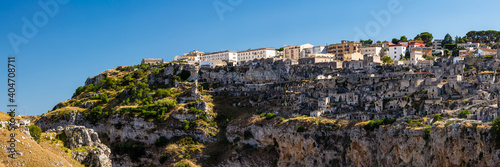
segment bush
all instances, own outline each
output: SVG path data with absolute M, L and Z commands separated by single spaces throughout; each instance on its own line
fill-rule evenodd
M 189 123 L 190 125 L 190 122 L 186 120 L 184 120 L 182 124 L 182 126 L 184 130 L 188 130 L 190 128 Z
M 41 132 L 42 132 L 40 127 L 36 125 L 30 125 L 32 126 L 28 126 L 30 134 L 35 140 L 35 141 L 40 142 Z
M 161 88 L 157 90 L 154 95 L 156 97 L 169 97 L 171 93 L 168 89 L 163 89 Z
M 180 163 L 178 164 L 176 164 L 175 167 L 189 167 L 189 164 L 187 163 L 182 163 L 184 164 Z
M 266 118 L 267 120 L 268 118 L 268 120 L 273 118 L 277 115 L 274 113 L 267 113 Z
M 500 147 L 500 117 L 498 117 L 492 121 L 493 123 L 492 128 L 491 126 L 490 132 L 492 136 L 492 140 L 495 144 L 496 149 L 499 149 Z
M 307 127 L 306 129 L 305 125 L 299 125 L 297 129 L 297 132 L 302 132 L 306 131 Z
M 391 124 L 395 122 L 395 118 L 383 118 L 385 119 L 370 120 L 367 124 L 363 126 L 364 129 L 368 131 L 372 131 L 377 128 L 381 125 L 386 125 Z M 411 118 L 410 120 L 409 118 L 409 122 L 412 122 Z
M 471 114 L 469 110 L 463 110 L 459 112 L 458 117 L 461 118 L 467 118 L 467 115 Z
M 279 122 L 283 122 L 285 119 L 286 118 L 281 118 L 280 117 Z
M 177 103 L 176 100 L 172 100 L 166 99 L 164 100 L 158 100 L 154 102 L 155 105 L 159 107 L 165 107 L 172 108 L 176 107 Z
M 445 123 L 445 127 L 446 126 L 450 125 L 454 123 L 454 121 L 448 121 Z
M 436 123 L 434 122 L 438 121 L 442 120 L 442 116 L 438 114 L 439 115 L 434 115 L 433 120 L 431 124 Z

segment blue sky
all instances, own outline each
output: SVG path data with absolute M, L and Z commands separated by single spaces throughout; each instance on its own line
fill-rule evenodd
M 215 0 L 186 1 L 182 0 L 160 1 L 134 1 L 130 0 L 116 1 L 91 0 L 87 1 L 70 0 L 64 4 L 58 4 L 58 10 L 52 17 L 39 5 L 39 1 L 5 1 L 0 1 L 0 53 L 4 58 L 0 64 L 0 69 L 6 69 L 7 55 L 17 54 L 17 98 L 20 114 L 39 115 L 51 109 L 59 102 L 69 99 L 77 87 L 83 85 L 86 78 L 120 65 L 130 65 L 139 64 L 142 58 L 163 58 L 171 61 L 174 56 L 193 50 L 208 52 L 223 50 L 240 50 L 264 47 L 278 47 L 308 43 L 321 46 L 330 43 L 337 43 L 341 40 L 357 40 L 356 26 L 373 40 L 387 40 L 404 35 L 411 39 L 419 33 L 427 31 L 432 33 L 435 39 L 442 39 L 446 33 L 463 36 L 469 30 L 500 30 L 500 22 L 494 19 L 500 15 L 500 1 L 473 1 L 458 0 L 452 1 L 403 0 L 359 1 L 338 1 L 318 0 L 314 1 Z M 36 33 L 23 34 L 23 18 L 34 24 L 33 15 L 37 20 Z M 0 111 L 7 111 L 7 85 L 0 90 Z M 9 39 L 8 34 L 15 34 L 26 39 L 27 43 L 19 43 L 17 53 Z M 398 11 L 390 14 L 388 5 L 399 2 Z M 383 17 L 381 22 L 372 13 L 388 13 L 391 18 Z M 5 82 L 7 73 L 5 71 L 0 78 Z M 41 0 L 41 2 L 52 2 L 49 0 Z

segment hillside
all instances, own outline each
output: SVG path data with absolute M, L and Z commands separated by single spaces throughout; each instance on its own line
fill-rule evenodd
M 102 142 L 110 151 L 109 158 L 113 166 L 330 166 L 390 166 L 396 164 L 403 166 L 494 166 L 500 162 L 499 150 L 494 141 L 497 133 L 490 133 L 491 123 L 459 119 L 453 114 L 434 114 L 406 117 L 395 117 L 394 111 L 388 111 L 374 117 L 385 118 L 374 121 L 352 120 L 342 119 L 351 117 L 325 116 L 311 117 L 319 99 L 316 93 L 325 90 L 328 85 L 313 79 L 316 73 L 321 73 L 323 67 L 273 67 L 273 72 L 265 72 L 266 65 L 256 68 L 234 68 L 200 70 L 197 66 L 181 62 L 171 62 L 158 65 L 140 65 L 110 69 L 86 80 L 85 85 L 77 88 L 71 99 L 58 104 L 50 111 L 37 118 L 35 122 L 44 132 L 59 134 L 64 133 L 77 140 L 80 134 L 87 135 L 98 145 Z M 61 138 L 64 146 L 73 150 L 84 147 L 86 142 L 74 145 L 71 140 Z M 338 85 L 349 88 L 348 79 L 336 78 L 334 82 Z M 344 110 L 340 114 L 359 109 L 337 103 L 329 106 L 337 105 Z M 78 130 L 78 135 L 66 132 L 67 128 Z M 100 163 L 107 163 L 106 157 L 98 157 Z M 295 68 L 308 68 L 313 74 Z M 407 97 L 422 97 L 416 93 Z M 321 89 L 306 85 L 319 85 Z M 107 152 L 105 148 L 99 151 Z

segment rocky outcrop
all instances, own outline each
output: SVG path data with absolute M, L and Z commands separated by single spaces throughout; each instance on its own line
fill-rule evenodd
M 98 134 L 91 129 L 88 129 L 83 126 L 66 126 L 63 131 L 61 127 L 57 127 L 58 131 L 62 131 L 66 137 L 66 141 L 65 142 L 67 147 L 76 151 L 72 151 L 72 157 L 83 164 L 99 167 L 112 167 L 112 161 L 110 160 L 110 156 L 111 152 L 110 148 L 103 144 L 101 142 L 98 136 Z M 83 147 L 84 151 L 80 151 L 81 149 L 76 149 Z
M 219 166 L 270 166 L 274 164 L 278 166 L 464 166 L 468 165 L 477 166 L 496 166 L 500 164 L 499 149 L 495 149 L 491 142 L 487 127 L 463 122 L 445 126 L 440 122 L 434 124 L 431 129 L 417 128 L 410 128 L 400 125 L 380 127 L 374 131 L 367 131 L 359 125 L 323 124 L 306 125 L 307 129 L 302 132 L 297 127 L 303 123 L 295 121 L 289 121 L 282 123 L 270 122 L 264 125 L 234 126 L 228 126 L 227 133 L 228 141 L 241 141 L 234 143 L 243 148 L 243 151 L 233 151 L 232 156 Z M 279 156 L 273 159 L 271 155 L 268 164 L 262 164 L 259 156 L 248 156 L 250 152 L 257 150 L 269 150 L 270 145 Z

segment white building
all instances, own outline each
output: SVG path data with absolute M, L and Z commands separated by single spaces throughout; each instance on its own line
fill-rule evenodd
M 399 44 L 397 45 L 389 45 L 389 57 L 394 60 L 397 61 L 401 59 L 405 54 L 407 49 L 407 45 Z
M 226 61 L 232 61 L 236 62 L 238 61 L 237 56 L 238 58 L 238 52 L 236 51 L 232 51 L 226 50 L 228 51 L 223 51 L 210 53 L 206 53 L 206 54 L 202 56 L 202 60 L 205 61 L 219 60 Z
M 426 60 L 423 57 L 423 53 L 420 51 L 414 51 L 410 53 L 410 64 L 416 65 L 418 62 L 418 61 L 422 60 Z
M 308 54 L 313 54 L 317 53 L 320 54 L 324 54 L 328 53 L 326 51 L 326 46 L 315 46 L 313 47 L 309 47 L 303 48 L 302 52 L 301 53 L 301 57 L 307 57 Z
M 435 39 L 433 42 L 433 49 L 440 50 L 438 49 L 443 49 L 441 45 L 442 45 L 442 41 L 444 40 L 441 39 Z
M 247 50 L 238 52 L 237 55 L 238 56 L 237 59 L 239 62 L 244 61 L 250 61 L 256 59 L 274 58 L 276 55 L 276 50 L 273 48 L 258 48 L 260 49 Z
M 219 66 L 226 66 L 227 64 L 227 63 L 221 60 L 212 60 L 208 61 L 200 61 L 200 67 L 204 67 L 213 68 Z
M 465 60 L 465 56 L 461 55 L 463 56 L 458 56 L 453 58 L 453 62 L 454 64 L 458 64 L 460 61 L 464 61 Z
M 380 56 L 382 49 L 382 47 L 364 47 L 360 48 L 360 50 L 362 55 L 367 55 L 367 54 L 371 55 L 375 55 Z

